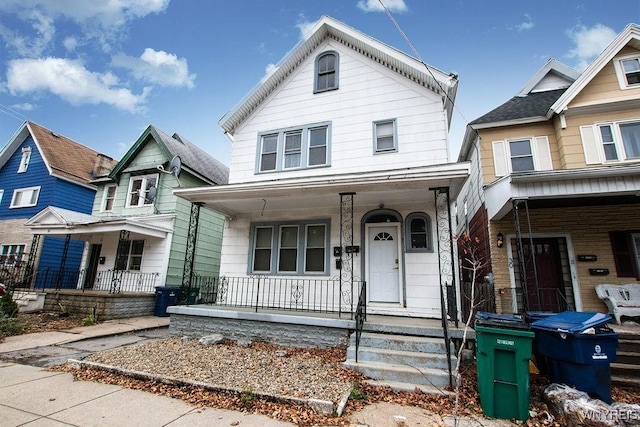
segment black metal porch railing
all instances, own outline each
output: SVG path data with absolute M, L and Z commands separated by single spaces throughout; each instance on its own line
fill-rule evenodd
M 145 273 L 134 271 L 112 270 L 104 270 L 91 273 L 88 269 L 72 270 L 64 270 L 48 268 L 33 270 L 28 269 L 26 264 L 12 264 L 0 266 L 0 282 L 11 289 L 51 289 L 60 290 L 64 289 L 106 291 L 112 293 L 132 292 L 141 293 L 155 293 L 155 288 L 158 284 L 159 273 Z
M 228 307 L 248 308 L 256 310 L 265 309 L 291 311 L 348 314 L 352 319 L 357 307 L 359 294 L 365 283 L 361 281 L 354 281 L 347 285 L 336 279 L 313 279 L 281 278 L 269 276 L 222 277 L 194 276 L 190 289 L 182 289 L 190 295 L 200 295 L 187 300 L 187 305 L 195 302 Z
M 500 307 L 503 313 L 508 313 L 513 311 L 520 313 L 528 311 L 545 311 L 560 312 L 570 310 L 575 310 L 575 304 L 565 296 L 560 289 L 554 288 L 541 288 L 536 291 L 537 293 L 530 292 L 527 299 L 524 298 L 524 294 L 522 288 L 499 288 L 497 291 L 496 306 Z M 514 310 L 514 298 L 516 309 Z
M 355 321 L 356 325 L 355 334 L 355 358 L 356 364 L 358 361 L 358 353 L 360 342 L 362 332 L 367 313 L 366 308 L 367 292 L 366 283 L 364 280 L 361 284 L 358 301 L 355 314 Z

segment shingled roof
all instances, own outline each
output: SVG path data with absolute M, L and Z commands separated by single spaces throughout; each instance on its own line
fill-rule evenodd
M 528 118 L 545 117 L 551 107 L 560 97 L 566 91 L 566 87 L 561 89 L 530 93 L 525 96 L 516 96 L 494 109 L 470 123 L 472 125 L 502 122 Z

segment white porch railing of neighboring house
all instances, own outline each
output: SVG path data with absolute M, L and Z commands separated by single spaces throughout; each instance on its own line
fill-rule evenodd
M 55 289 L 82 290 L 105 291 L 111 293 L 155 293 L 158 279 L 160 273 L 145 273 L 136 271 L 114 270 L 104 270 L 91 273 L 88 269 L 72 270 L 65 270 L 49 268 L 29 270 L 26 263 L 0 265 L 0 282 L 10 289 Z
M 194 275 L 190 289 L 186 290 L 190 294 L 196 294 L 200 296 L 190 303 L 208 304 L 227 307 L 250 308 L 255 310 L 266 309 L 289 311 L 345 314 L 351 317 L 355 314 L 358 303 L 358 298 L 366 282 L 361 281 L 342 281 L 338 279 L 311 279 L 283 278 L 268 276 L 229 277 L 229 276 L 214 277 Z

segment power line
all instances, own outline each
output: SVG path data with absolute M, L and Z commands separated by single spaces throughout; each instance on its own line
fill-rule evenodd
M 0 104 L 0 112 L 1 112 L 11 117 L 21 121 L 25 121 L 29 119 L 26 117 L 17 111 L 3 104 Z

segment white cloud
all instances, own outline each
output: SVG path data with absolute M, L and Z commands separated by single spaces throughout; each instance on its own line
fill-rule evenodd
M 34 31 L 26 35 L 4 31 L 0 31 L 0 36 L 22 56 L 37 57 L 52 40 L 55 29 L 54 25 L 56 20 L 63 19 L 73 21 L 81 28 L 84 38 L 97 40 L 104 51 L 109 51 L 111 40 L 117 40 L 123 33 L 122 28 L 131 21 L 145 16 L 149 14 L 164 12 L 171 0 L 19 0 L 1 0 L 0 5 L 0 14 L 13 14 L 22 21 L 31 23 Z M 26 48 L 31 48 L 32 52 L 29 56 L 21 53 Z
M 312 30 L 316 22 L 315 22 L 304 21 L 297 24 L 296 23 L 296 27 L 300 30 L 300 38 L 301 40 L 305 40 L 312 34 Z
M 35 94 L 42 92 L 49 92 L 54 94 L 74 105 L 93 104 L 107 104 L 122 110 L 132 112 L 139 112 L 144 110 L 144 103 L 151 88 L 145 88 L 141 94 L 135 95 L 128 88 L 118 87 L 118 78 L 111 73 L 100 73 L 88 71 L 80 61 L 58 58 L 44 58 L 40 59 L 17 59 L 9 62 L 7 72 L 7 88 L 12 95 Z
M 580 71 L 584 70 L 595 57 L 616 37 L 617 33 L 612 29 L 601 24 L 596 24 L 591 29 L 583 25 L 578 25 L 573 28 L 566 31 L 567 36 L 575 43 L 575 47 L 569 51 L 566 56 L 570 58 L 577 58 L 576 70 Z
M 526 31 L 530 30 L 534 28 L 535 24 L 529 14 L 525 14 L 526 21 L 519 24 L 515 25 L 515 29 L 518 31 Z
M 19 104 L 15 104 L 10 106 L 11 109 L 18 110 L 27 111 L 31 111 L 35 109 L 35 107 L 33 104 L 29 103 L 21 103 Z
M 262 83 L 268 79 L 279 67 L 272 63 L 269 63 L 265 68 L 265 75 L 261 78 L 260 82 Z
M 384 12 L 384 8 L 379 0 L 361 0 L 357 2 L 357 7 L 365 12 Z M 384 6 L 391 12 L 402 13 L 408 11 L 408 9 L 404 1 L 405 0 L 383 0 Z
M 189 74 L 187 60 L 184 58 L 178 58 L 175 54 L 171 54 L 164 51 L 157 51 L 151 48 L 146 48 L 139 58 L 128 56 L 123 54 L 119 54 L 113 57 L 112 62 L 113 66 L 124 68 L 129 70 L 136 79 L 164 86 L 180 87 L 185 86 L 189 88 L 194 88 L 195 74 Z
M 80 42 L 78 38 L 74 36 L 67 36 L 63 41 L 63 45 L 67 50 L 71 52 L 77 50 L 75 49 L 79 46 Z

